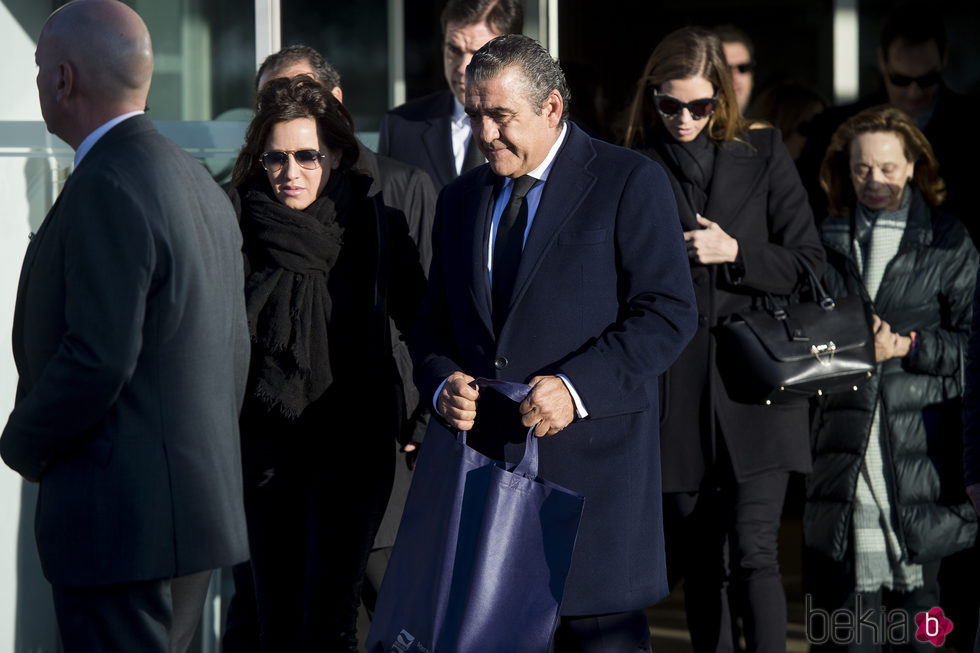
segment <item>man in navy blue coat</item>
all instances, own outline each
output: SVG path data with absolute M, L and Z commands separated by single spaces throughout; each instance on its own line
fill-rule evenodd
M 562 71 L 542 47 L 526 36 L 508 35 L 492 40 L 476 53 L 467 71 L 465 108 L 488 164 L 472 170 L 446 187 L 437 206 L 429 287 L 415 334 L 416 379 L 441 418 L 429 427 L 470 430 L 469 442 L 488 456 L 519 460 L 527 428 L 533 426 L 540 441 L 541 476 L 585 495 L 586 502 L 556 638 L 556 650 L 641 650 L 649 647 L 649 633 L 642 609 L 667 596 L 661 508 L 657 378 L 675 359 L 695 331 L 697 313 L 675 200 L 663 170 L 644 156 L 592 139 L 567 121 L 568 92 Z M 532 392 L 519 407 L 471 385 L 480 376 L 530 383 Z M 511 237 L 510 200 L 514 188 L 523 188 L 528 174 L 533 182 L 516 219 L 519 247 L 517 262 L 503 256 L 497 245 Z M 615 642 L 611 648 L 599 648 L 599 639 Z

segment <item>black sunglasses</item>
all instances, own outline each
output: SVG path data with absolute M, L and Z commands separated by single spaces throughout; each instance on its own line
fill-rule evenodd
M 654 91 L 654 103 L 659 113 L 664 117 L 675 117 L 681 114 L 683 109 L 687 109 L 694 120 L 700 120 L 708 117 L 712 115 L 717 105 L 717 98 L 707 98 L 697 99 L 690 102 L 683 102 L 676 98 Z
M 733 71 L 737 70 L 740 74 L 746 74 L 752 71 L 756 66 L 755 62 L 748 62 L 739 64 L 729 65 L 729 68 Z
M 314 148 L 294 151 L 270 151 L 264 152 L 261 156 L 261 161 L 264 169 L 273 174 L 276 174 L 281 171 L 288 161 L 290 154 L 300 167 L 308 170 L 317 169 L 320 165 L 320 160 L 325 156 Z
M 891 83 L 900 87 L 907 87 L 914 83 L 920 88 L 929 88 L 939 83 L 942 75 L 940 71 L 933 71 L 917 77 L 911 77 L 895 73 L 889 73 L 888 77 Z

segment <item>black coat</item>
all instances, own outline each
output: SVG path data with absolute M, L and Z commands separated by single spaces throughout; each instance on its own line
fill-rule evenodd
M 855 486 L 867 444 L 876 404 L 881 402 L 881 433 L 894 486 L 890 501 L 898 514 L 898 534 L 904 552 L 915 564 L 936 560 L 970 546 L 977 535 L 976 515 L 963 494 L 959 460 L 960 404 L 965 351 L 970 325 L 978 255 L 962 223 L 928 206 L 918 192 L 914 193 L 900 249 L 887 267 L 874 301 L 876 312 L 896 332 L 905 335 L 914 330 L 918 335 L 913 357 L 883 361 L 876 375 L 858 390 L 823 397 L 813 424 L 813 470 L 808 479 L 804 524 L 806 545 L 838 561 L 848 554 Z M 850 241 L 853 225 L 847 217 L 831 217 L 824 224 L 825 243 L 829 254 L 825 279 L 828 291 L 837 297 L 857 292 L 861 277 L 850 254 Z
M 776 470 L 809 470 L 807 407 L 804 402 L 770 406 L 741 403 L 730 398 L 718 372 L 713 329 L 732 314 L 750 308 L 763 291 L 784 295 L 793 291 L 803 270 L 790 250 L 800 252 L 819 275 L 825 259 L 805 193 L 792 162 L 775 129 L 750 129 L 743 142 L 734 141 L 717 147 L 705 215 L 738 241 L 742 271 L 731 265 L 691 265 L 699 313 L 698 330 L 693 340 L 662 379 L 661 443 L 665 492 L 697 492 L 707 465 L 711 465 L 718 435 L 724 438 L 737 479 Z M 698 229 L 694 210 L 684 198 L 675 171 L 666 166 L 677 196 L 681 223 L 685 231 Z M 643 151 L 656 161 L 665 161 L 655 148 Z

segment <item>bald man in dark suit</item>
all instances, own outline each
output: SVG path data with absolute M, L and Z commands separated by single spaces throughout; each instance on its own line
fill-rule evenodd
M 13 349 L 19 375 L 16 403 L 0 439 L 0 453 L 8 466 L 41 485 L 36 516 L 36 538 L 43 570 L 52 587 L 64 651 L 184 651 L 198 625 L 212 569 L 247 559 L 238 426 L 249 352 L 244 306 L 241 236 L 229 201 L 200 164 L 162 136 L 143 113 L 153 67 L 149 33 L 139 15 L 117 0 L 78 0 L 54 12 L 43 27 L 36 50 L 40 103 L 47 128 L 76 150 L 74 172 L 28 247 L 21 274 L 13 327 Z

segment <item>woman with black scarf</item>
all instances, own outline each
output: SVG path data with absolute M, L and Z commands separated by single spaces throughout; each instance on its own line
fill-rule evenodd
M 252 344 L 250 375 L 241 421 L 246 506 L 262 651 L 356 651 L 356 618 L 365 563 L 390 492 L 395 464 L 390 439 L 396 420 L 396 374 L 388 333 L 389 313 L 403 333 L 407 333 L 424 290 L 424 277 L 403 216 L 385 207 L 380 196 L 367 196 L 372 179 L 354 170 L 358 152 L 350 114 L 324 87 L 303 76 L 270 81 L 261 91 L 233 175 L 231 197 L 240 214 L 246 274 L 246 300 Z
M 786 643 L 786 607 L 777 558 L 777 534 L 789 473 L 809 471 L 808 410 L 805 401 L 771 406 L 738 402 L 729 391 L 740 379 L 719 373 L 714 329 L 732 314 L 750 308 L 765 293 L 792 294 L 804 272 L 794 253 L 801 255 L 819 276 L 823 268 L 824 254 L 801 181 L 777 131 L 745 121 L 739 113 L 720 41 L 705 29 L 690 26 L 671 33 L 654 50 L 639 81 L 631 109 L 626 141 L 663 165 L 673 185 L 688 251 L 699 310 L 699 328 L 691 343 L 661 380 L 661 439 L 665 520 L 669 572 L 673 578 L 684 575 L 687 617 L 694 651 L 733 650 L 728 584 L 732 582 L 750 651 L 784 651 Z

